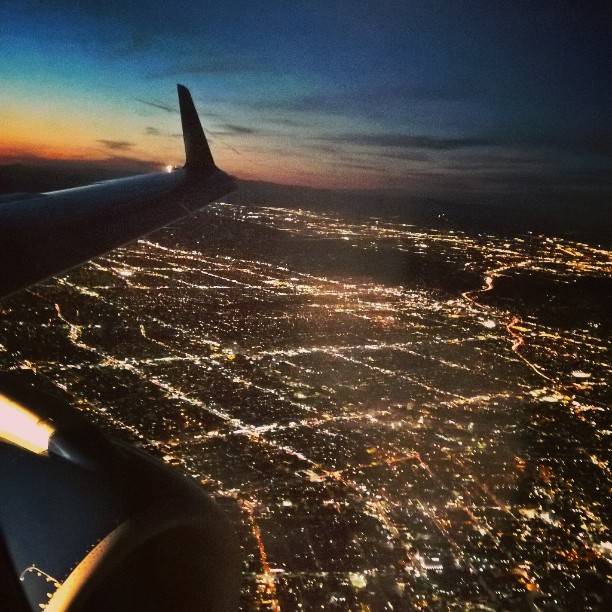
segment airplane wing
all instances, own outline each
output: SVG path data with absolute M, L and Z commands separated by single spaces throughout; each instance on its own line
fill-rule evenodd
M 76 266 L 187 215 L 234 190 L 236 186 L 232 178 L 216 167 L 191 96 L 187 88 L 178 84 L 178 93 L 186 155 L 185 166 L 172 172 L 156 173 L 96 183 L 81 187 L 30 196 L 15 194 L 14 198 L 3 196 L 0 205 L 0 298 Z
M 57 395 L 41 391 L 33 373 L 0 373 L 0 609 L 8 604 L 10 610 L 85 611 L 111 610 L 228 611 L 236 609 L 239 590 L 239 553 L 234 529 L 217 505 L 204 494 L 200 486 L 177 470 L 124 443 L 108 438 Z M 178 90 L 186 153 L 186 166 L 169 173 L 150 174 L 33 196 L 17 195 L 0 199 L 0 298 L 68 269 L 134 239 L 194 211 L 236 188 L 231 177 L 216 168 L 189 91 L 179 84 Z

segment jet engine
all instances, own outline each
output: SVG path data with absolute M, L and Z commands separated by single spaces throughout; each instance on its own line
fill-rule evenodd
M 122 441 L 109 438 L 55 393 L 42 392 L 26 374 L 4 373 L 0 375 L 0 594 L 9 610 L 84 611 L 132 610 L 181 611 L 227 611 L 236 609 L 239 589 L 238 546 L 234 530 L 220 508 L 202 492 L 200 485 L 175 469 Z

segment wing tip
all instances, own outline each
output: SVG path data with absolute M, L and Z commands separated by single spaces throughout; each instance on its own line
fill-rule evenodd
M 188 171 L 211 172 L 216 168 L 210 149 L 189 89 L 184 85 L 177 83 L 177 88 L 185 148 L 186 158 L 185 167 Z

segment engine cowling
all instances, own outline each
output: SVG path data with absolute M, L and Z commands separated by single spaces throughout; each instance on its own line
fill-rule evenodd
M 154 610 L 227 611 L 236 609 L 239 589 L 238 547 L 234 530 L 220 508 L 206 495 L 195 481 L 132 446 L 105 436 L 65 402 L 40 390 L 21 376 L 0 374 L 0 578 L 5 593 L 14 599 L 13 609 L 54 610 Z

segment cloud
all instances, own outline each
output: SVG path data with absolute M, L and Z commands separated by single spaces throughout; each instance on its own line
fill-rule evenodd
M 416 108 L 422 108 L 425 104 L 428 108 L 443 109 L 468 101 L 472 102 L 480 97 L 480 92 L 473 88 L 465 87 L 462 81 L 433 86 L 382 85 L 375 87 L 368 85 L 356 85 L 344 90 L 329 90 L 275 99 L 253 100 L 245 100 L 241 102 L 245 106 L 258 110 L 271 110 L 304 113 L 324 113 L 343 116 L 387 117 L 391 114 L 414 112 Z
M 291 98 L 258 100 L 244 100 L 240 102 L 243 105 L 256 110 L 279 110 L 295 112 L 309 112 L 334 111 L 339 110 L 342 106 L 341 100 L 339 96 L 311 94 Z
M 102 139 L 98 139 L 97 142 L 101 143 L 105 147 L 111 150 L 115 150 L 124 151 L 129 149 L 135 146 L 135 143 L 130 142 L 126 141 L 122 141 Z
M 430 158 L 426 155 L 421 153 L 412 153 L 405 152 L 396 154 L 392 153 L 377 153 L 375 157 L 381 157 L 405 161 L 415 161 L 422 162 L 429 161 Z
M 270 123 L 281 125 L 289 127 L 306 127 L 306 123 L 287 118 L 270 118 L 266 120 Z
M 170 113 L 179 113 L 178 109 L 174 107 L 170 106 L 158 101 L 149 101 L 139 98 L 133 98 L 137 101 L 141 103 L 164 111 Z
M 182 138 L 184 134 L 180 133 L 174 133 L 159 129 L 151 126 L 147 126 L 144 131 L 144 134 L 147 136 L 159 137 L 168 138 Z
M 260 131 L 258 129 L 239 125 L 226 123 L 219 126 L 224 130 L 225 130 L 224 134 L 229 135 L 233 135 L 240 134 L 245 135 L 259 133 Z M 218 136 L 221 132 L 217 132 Z
M 490 139 L 474 137 L 452 138 L 443 138 L 421 135 L 392 134 L 383 133 L 381 134 L 348 134 L 336 136 L 330 136 L 323 139 L 327 141 L 351 145 L 391 148 L 438 150 L 448 151 L 458 149 L 491 146 L 501 144 Z
M 225 74 L 256 71 L 260 72 L 262 69 L 262 61 L 251 57 L 233 56 L 226 57 L 216 57 L 171 64 L 164 68 L 152 71 L 147 76 L 150 78 L 158 78 L 182 75 L 190 75 L 199 74 L 203 75 L 218 74 Z
M 596 136 L 586 135 L 559 134 L 552 136 L 535 133 L 499 133 L 485 136 L 445 137 L 422 135 L 380 133 L 376 134 L 345 134 L 325 136 L 318 139 L 324 142 L 341 145 L 351 145 L 383 149 L 399 149 L 404 151 L 387 154 L 379 151 L 378 155 L 413 161 L 427 161 L 426 152 L 448 152 L 487 147 L 493 147 L 499 150 L 522 150 L 525 158 L 523 163 L 531 163 L 543 155 L 548 159 L 551 150 L 593 154 L 608 157 L 612 156 L 612 137 L 604 133 Z M 510 162 L 505 155 L 504 161 Z
M 241 151 L 240 151 L 225 141 L 223 137 L 231 134 L 224 132 L 219 132 L 207 130 L 205 132 L 209 143 L 214 142 L 219 144 L 230 150 L 234 153 L 238 155 L 242 155 Z
M 385 174 L 389 171 L 387 169 L 372 165 L 351 162 L 347 161 L 348 162 L 341 162 L 334 165 L 352 169 L 359 170 L 363 170 L 369 172 L 375 172 Z

